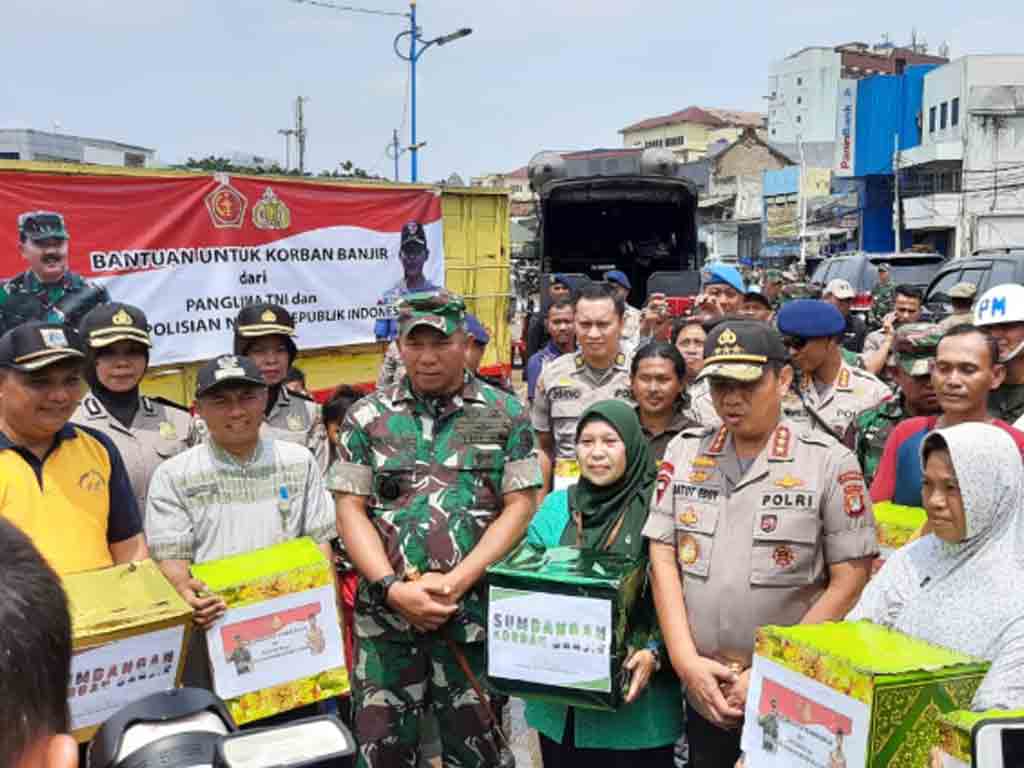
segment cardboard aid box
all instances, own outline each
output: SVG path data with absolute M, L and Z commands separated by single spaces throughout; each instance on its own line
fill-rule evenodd
M 73 734 L 80 741 L 87 741 L 109 717 L 124 706 L 147 695 L 176 687 L 180 681 L 191 623 L 192 610 L 164 577 L 154 562 L 148 560 L 104 569 L 63 576 L 71 613 L 74 650 L 68 692 L 68 700 Z
M 1024 710 L 1010 711 L 995 711 L 984 712 L 958 711 L 945 714 L 939 717 L 937 745 L 933 751 L 929 768 L 983 768 L 991 763 L 983 759 L 988 756 L 981 754 L 987 748 L 995 747 L 1002 753 L 1002 745 L 976 745 L 975 740 L 977 725 L 995 720 L 1012 720 L 1020 723 L 1024 718 Z M 1010 762 L 1004 762 L 1008 767 Z
M 570 547 L 541 548 L 525 543 L 488 570 L 489 591 L 487 653 L 489 681 L 500 691 L 510 695 L 540 698 L 583 708 L 613 710 L 622 703 L 621 679 L 631 613 L 645 582 L 645 563 L 616 554 Z
M 333 568 L 317 544 L 308 538 L 301 538 L 264 549 L 192 566 L 192 574 L 226 602 L 226 614 L 206 631 L 205 639 L 216 694 L 221 697 L 239 725 L 347 693 L 349 686 L 336 601 Z
M 749 767 L 802 765 L 811 768 L 919 768 L 928 765 L 929 753 L 936 740 L 939 714 L 968 707 L 988 668 L 988 663 L 902 634 L 865 621 L 784 627 L 764 626 L 758 631 L 741 742 Z
M 896 550 L 906 545 L 918 532 L 928 519 L 924 508 L 901 505 L 886 501 L 877 503 L 873 506 L 879 545 L 879 555 L 873 564 L 873 573 L 877 571 L 889 556 Z

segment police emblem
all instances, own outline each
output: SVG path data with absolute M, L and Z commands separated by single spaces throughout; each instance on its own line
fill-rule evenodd
M 242 227 L 247 201 L 243 195 L 231 186 L 226 174 L 218 174 L 216 178 L 219 182 L 219 186 L 208 194 L 204 200 L 213 224 L 217 228 L 233 228 L 238 229 Z
M 271 323 L 276 322 L 277 318 L 273 310 L 267 309 L 261 314 L 260 319 L 262 322 Z
M 91 492 L 96 492 L 101 490 L 105 487 L 106 483 L 105 479 L 95 470 L 92 470 L 80 476 L 78 483 L 81 489 Z
M 794 488 L 801 487 L 805 485 L 804 481 L 789 474 L 786 474 L 783 478 L 779 479 L 774 482 L 775 486 L 788 490 Z
M 302 431 L 304 427 L 303 421 L 297 416 L 291 415 L 287 417 L 287 425 L 289 430 L 295 432 Z
M 692 565 L 697 562 L 700 556 L 700 551 L 699 544 L 693 536 L 686 535 L 679 540 L 678 547 L 678 557 L 680 562 L 685 565 Z
M 865 511 L 862 486 L 851 486 L 844 489 L 844 509 L 847 515 L 854 518 L 862 516 Z
M 670 487 L 674 471 L 674 465 L 667 461 L 662 461 L 659 468 L 656 483 L 656 501 L 661 502 L 667 489 Z
M 120 326 L 133 325 L 133 320 L 127 311 L 122 308 L 112 316 L 111 322 L 115 325 Z
M 291 217 L 290 210 L 271 188 L 267 187 L 260 200 L 254 206 L 252 212 L 252 223 L 256 228 L 264 230 L 276 230 L 287 229 L 291 223 Z
M 681 512 L 679 516 L 679 522 L 684 525 L 693 526 L 699 522 L 699 516 L 693 506 L 689 506 Z
M 778 568 L 785 569 L 791 566 L 795 560 L 795 556 L 791 547 L 787 545 L 781 545 L 774 548 L 772 558 Z
M 174 440 L 178 437 L 176 429 L 172 423 L 164 421 L 159 424 L 159 433 L 162 438 L 166 440 Z
M 224 355 L 217 359 L 218 367 L 222 369 L 235 368 L 239 367 L 239 361 L 236 355 Z
M 778 516 L 774 514 L 768 514 L 762 516 L 760 523 L 761 531 L 768 534 L 772 533 L 778 528 Z

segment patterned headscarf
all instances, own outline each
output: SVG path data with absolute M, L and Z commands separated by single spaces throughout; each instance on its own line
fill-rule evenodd
M 940 436 L 951 457 L 963 503 L 967 534 L 961 542 L 949 544 L 930 534 L 895 552 L 868 586 L 848 619 L 868 619 L 929 642 L 994 662 L 972 704 L 972 709 L 1024 708 L 1024 572 L 1024 468 L 1016 444 L 1003 429 L 983 423 L 967 423 L 931 433 Z M 932 445 L 931 434 L 922 445 Z

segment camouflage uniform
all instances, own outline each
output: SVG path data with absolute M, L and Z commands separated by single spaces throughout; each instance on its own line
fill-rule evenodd
M 402 579 L 427 572 L 450 572 L 465 558 L 502 511 L 504 495 L 542 485 L 534 435 L 523 406 L 515 398 L 467 374 L 461 390 L 449 397 L 424 397 L 413 391 L 409 377 L 364 399 L 349 411 L 343 424 L 338 459 L 329 472 L 328 485 L 334 492 L 368 497 L 368 510 L 396 577 Z M 355 607 L 356 659 L 354 669 L 355 730 L 359 746 L 358 766 L 417 766 L 420 714 L 429 701 L 439 719 L 446 767 L 497 765 L 499 749 L 495 734 L 486 723 L 485 709 L 446 643 L 450 639 L 464 655 L 477 676 L 483 678 L 487 611 L 484 583 L 478 583 L 463 598 L 458 612 L 438 633 L 415 632 L 401 615 L 372 601 L 366 580 L 360 580 Z M 434 294 L 436 316 L 452 331 L 462 320 L 462 302 L 442 292 Z M 402 302 L 406 306 L 431 306 L 416 293 Z
M 405 368 L 401 358 L 400 351 L 396 340 L 392 340 L 389 344 L 386 350 L 376 384 L 377 389 L 384 389 L 397 383 L 405 376 Z
M 990 412 L 995 416 L 1019 429 L 1024 428 L 1024 385 L 1015 385 L 1003 384 L 1000 388 L 990 394 L 988 403 Z
M 785 284 L 785 279 L 782 271 L 774 268 L 770 268 L 765 271 L 762 286 L 762 292 L 764 292 L 764 288 L 767 283 L 773 282 L 777 282 Z M 782 304 L 783 296 L 782 290 L 771 301 L 771 307 L 773 311 L 778 311 Z
M 893 428 L 901 421 L 911 415 L 907 412 L 904 398 L 902 394 L 860 414 L 850 428 L 846 441 L 855 452 L 864 472 L 866 483 L 870 484 L 876 472 L 887 440 Z M 926 323 L 910 323 L 897 328 L 893 345 L 897 364 L 901 366 L 908 375 L 916 377 L 929 375 L 938 342 L 941 337 L 941 331 L 937 325 Z
M 52 323 L 64 323 L 76 327 L 88 311 L 99 304 L 110 302 L 110 297 L 105 288 L 88 282 L 78 275 L 68 271 L 58 283 L 43 284 L 36 275 L 29 270 L 6 282 L 0 289 L 0 333 L 30 320 L 39 320 Z M 29 297 L 36 300 L 36 305 L 20 303 L 16 297 Z M 12 305 L 23 304 L 15 310 Z
M 885 284 L 879 283 L 871 291 L 872 307 L 869 314 L 869 324 L 876 326 L 881 326 L 886 315 L 892 312 L 894 308 L 895 294 L 895 286 L 891 280 Z

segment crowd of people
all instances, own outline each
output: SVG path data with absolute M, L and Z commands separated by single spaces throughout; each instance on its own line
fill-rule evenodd
M 415 765 L 433 756 L 452 766 L 508 765 L 509 753 L 500 725 L 503 700 L 486 682 L 486 570 L 521 542 L 616 552 L 648 563 L 649 583 L 630 619 L 625 702 L 616 712 L 598 712 L 530 699 L 525 714 L 539 735 L 544 766 L 651 764 L 732 765 L 740 756 L 740 737 L 757 627 L 858 618 L 871 621 L 993 661 L 975 708 L 1024 708 L 1024 609 L 1016 595 L 1024 553 L 1024 354 L 1024 287 L 1000 285 L 959 306 L 957 322 L 938 325 L 923 319 L 920 293 L 907 285 L 884 288 L 871 332 L 850 309 L 850 285 L 834 280 L 819 298 L 787 291 L 781 274 L 768 270 L 755 290 L 735 268 L 710 265 L 691 315 L 673 319 L 664 296 L 654 293 L 641 309 L 626 306 L 630 280 L 621 272 L 579 285 L 554 275 L 527 364 L 525 399 L 477 375 L 489 334 L 455 294 L 432 287 L 398 296 L 389 379 L 369 395 L 343 385 L 322 406 L 307 396 L 296 364 L 295 323 L 284 306 L 248 305 L 236 317 L 233 349 L 199 368 L 193 409 L 139 393 L 152 345 L 145 313 L 131 305 L 100 300 L 75 326 L 58 317 L 18 324 L 0 337 L 0 513 L 5 548 L 25 569 L 0 568 L 0 678 L 10 691 L 47 690 L 67 674 L 68 627 L 57 576 L 151 557 L 192 609 L 195 631 L 183 680 L 190 686 L 212 688 L 204 634 L 225 612 L 225 603 L 191 574 L 190 566 L 309 536 L 336 565 L 352 690 L 350 713 L 361 766 Z M 68 751 L 62 705 L 43 707 L 27 694 L 22 715 L 4 695 L 0 750 L 15 756 Z M 927 525 L 869 581 L 879 548 L 872 503 L 881 500 L 925 508 Z M 23 239 L 51 272 L 67 246 L 62 224 L 23 225 Z M 16 628 L 27 622 L 45 636 L 38 642 Z

